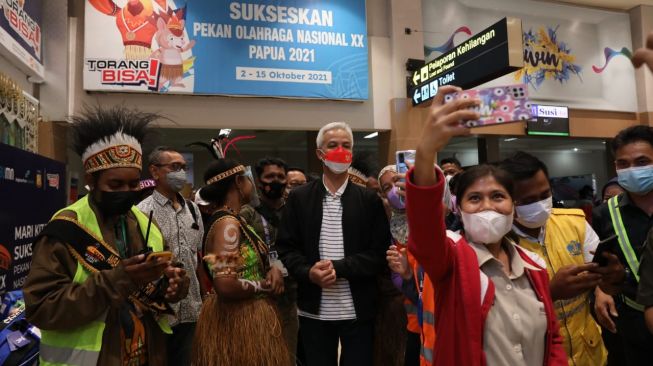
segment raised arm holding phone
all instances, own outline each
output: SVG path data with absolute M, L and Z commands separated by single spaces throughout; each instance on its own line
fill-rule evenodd
M 469 169 L 460 176 L 456 189 L 457 204 L 465 227 L 463 235 L 447 231 L 444 222 L 443 198 L 445 179 L 440 170 L 434 170 L 435 155 L 444 148 L 452 137 L 467 135 L 471 132 L 463 125 L 464 121 L 478 119 L 478 113 L 466 109 L 477 104 L 476 100 L 457 100 L 444 104 L 444 96 L 461 90 L 455 87 L 447 86 L 440 88 L 432 103 L 416 153 L 415 166 L 406 177 L 407 207 L 410 237 L 409 249 L 424 268 L 438 290 L 439 300 L 435 308 L 436 333 L 446 335 L 438 338 L 434 352 L 434 364 L 480 365 L 487 364 L 536 365 L 567 365 L 567 359 L 562 345 L 555 313 L 549 292 L 549 281 L 542 258 L 519 247 L 506 235 L 511 231 L 514 209 L 512 180 L 506 172 L 494 166 L 483 165 Z

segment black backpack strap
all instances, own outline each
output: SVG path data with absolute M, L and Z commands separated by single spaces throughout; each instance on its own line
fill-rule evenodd
M 195 211 L 194 204 L 193 206 L 192 201 L 185 199 L 187 206 L 188 204 L 189 210 L 190 212 L 194 222 L 192 226 L 193 229 L 198 230 L 199 230 L 198 220 L 197 218 L 197 214 Z

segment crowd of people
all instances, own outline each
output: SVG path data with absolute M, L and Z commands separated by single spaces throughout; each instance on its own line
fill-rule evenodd
M 444 96 L 461 90 L 442 85 L 432 103 L 416 149 L 414 166 L 405 174 L 390 164 L 375 174 L 352 168 L 354 141 L 350 126 L 340 121 L 322 126 L 316 138 L 316 155 L 324 163 L 321 177 L 313 178 L 277 158 L 265 157 L 252 168 L 225 157 L 212 163 L 205 172 L 202 187 L 188 199 L 182 196 L 187 166 L 182 154 L 170 147 L 156 147 L 143 163 L 142 143 L 157 115 L 121 107 L 89 109 L 72 119 L 74 147 L 82 159 L 90 194 L 56 213 L 35 244 L 32 267 L 24 287 L 27 319 L 41 330 L 41 365 L 233 365 L 237 366 L 344 365 L 647 365 L 653 341 L 653 242 L 649 233 L 653 223 L 653 127 L 638 125 L 623 130 L 612 140 L 617 176 L 606 184 L 591 218 L 579 209 L 555 208 L 547 166 L 535 156 L 521 151 L 499 162 L 464 168 L 456 159 L 444 159 L 436 166 L 436 156 L 453 137 L 471 133 L 461 121 L 478 119 L 474 99 L 460 99 L 444 104 Z M 646 63 L 653 71 L 653 34 L 648 48 L 635 52 L 634 64 Z M 152 180 L 140 181 L 145 166 Z

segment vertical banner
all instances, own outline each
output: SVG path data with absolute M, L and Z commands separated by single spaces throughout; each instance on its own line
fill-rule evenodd
M 3 12 L 0 16 L 0 44 L 5 49 L 1 50 L 11 58 L 16 58 L 38 76 L 44 77 L 44 70 L 42 56 L 41 24 L 42 20 L 42 9 L 43 5 L 42 0 L 0 0 L 0 8 Z
M 368 99 L 368 47 L 365 0 L 252 0 L 245 2 L 222 0 L 197 0 L 193 1 L 167 0 L 128 0 L 122 8 L 110 0 L 87 0 L 85 11 L 85 43 L 84 86 L 85 90 L 290 97 L 362 100 Z
M 0 294 L 9 291 L 22 287 L 26 276 L 30 268 L 34 240 L 56 211 L 64 207 L 66 202 L 65 175 L 65 164 L 13 147 L 0 143 L 0 224 L 0 282 Z

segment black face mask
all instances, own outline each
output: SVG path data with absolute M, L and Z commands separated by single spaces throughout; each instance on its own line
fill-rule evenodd
M 139 195 L 139 191 L 97 191 L 95 202 L 100 210 L 105 215 L 110 216 L 126 214 L 137 201 Z
M 265 182 L 261 181 L 262 189 L 261 191 L 263 195 L 269 199 L 278 199 L 282 197 L 284 193 L 287 184 L 276 180 L 270 182 Z

